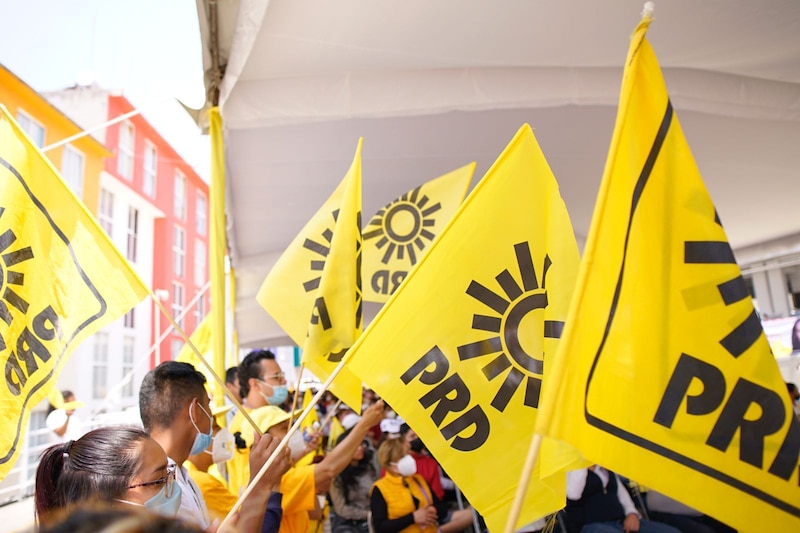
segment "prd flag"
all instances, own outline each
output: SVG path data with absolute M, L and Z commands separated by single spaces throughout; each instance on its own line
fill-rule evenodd
M 703 183 L 668 96 L 660 68 L 645 35 L 651 19 L 646 15 L 635 31 L 628 53 L 615 129 L 573 300 L 561 344 L 549 371 L 554 387 L 546 389 L 536 430 L 576 445 L 585 457 L 666 494 L 743 531 L 800 531 L 800 488 L 798 484 L 798 453 L 800 449 L 800 427 L 793 413 L 784 384 L 714 206 Z
M 216 379 L 187 343 L 181 349 L 177 357 L 177 361 L 191 364 L 206 377 L 206 384 L 214 405 L 224 404 L 224 397 L 225 395 Z M 209 313 L 194 330 L 189 339 L 208 363 L 213 365 L 213 351 L 214 347 L 212 331 L 212 315 Z
M 0 105 L 0 355 L 4 377 L 0 392 L 0 480 L 11 470 L 24 437 L 30 409 L 47 396 L 73 349 L 94 332 L 120 317 L 148 295 L 149 291 L 83 205 L 64 182 L 52 165 L 30 141 L 5 108 Z
M 364 300 L 385 303 L 409 272 L 427 251 L 431 243 L 450 220 L 465 196 L 475 170 L 475 162 L 445 174 L 409 191 L 382 208 L 371 219 L 363 233 L 364 246 L 363 259 Z
M 304 348 L 302 359 L 304 365 L 321 380 L 326 380 L 361 333 L 362 321 L 361 270 L 361 150 L 363 139 L 360 138 L 352 164 L 339 186 L 290 244 L 265 279 L 257 295 L 257 300 L 296 343 Z M 331 384 L 330 390 L 356 411 L 360 411 L 362 396 L 361 382 L 345 366 Z
M 564 323 L 579 264 L 579 255 L 569 217 L 554 177 L 529 126 L 525 124 L 461 206 L 451 221 L 351 350 L 345 363 L 383 398 L 412 427 L 477 510 L 483 514 L 491 531 L 502 531 L 511 507 L 532 436 L 548 355 L 555 351 Z M 565 474 L 561 472 L 542 480 L 537 467 L 522 507 L 520 525 L 562 508 L 565 502 Z M 564 467 L 575 460 L 576 453 L 548 441 L 544 443 L 540 461 L 553 461 Z

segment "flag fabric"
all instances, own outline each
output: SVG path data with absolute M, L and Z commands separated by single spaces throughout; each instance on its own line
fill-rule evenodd
M 0 392 L 0 479 L 4 478 L 13 465 L 23 441 L 31 408 L 49 395 L 63 366 L 76 346 L 96 331 L 122 316 L 151 292 L 117 250 L 89 212 L 61 178 L 54 167 L 31 142 L 7 110 L 0 104 L 0 348 L 5 380 Z
M 564 336 L 549 371 L 552 386 L 545 391 L 536 431 L 576 445 L 587 458 L 714 517 L 742 531 L 800 531 L 800 489 L 798 485 L 798 452 L 800 448 L 800 426 L 793 414 L 783 382 L 724 231 L 673 110 L 657 60 L 645 36 L 651 20 L 646 14 L 634 33 L 627 58 L 615 128 Z
M 200 360 L 195 352 L 191 348 L 187 342 L 181 349 L 177 357 L 177 361 L 192 364 L 196 370 L 202 373 L 205 377 L 208 390 L 213 405 L 217 406 L 221 403 L 224 404 L 224 394 L 215 376 L 210 372 L 205 364 Z M 190 341 L 209 364 L 212 364 L 213 357 L 214 337 L 212 331 L 212 314 L 208 313 L 189 337 Z M 224 377 L 224 373 L 219 377 Z
M 407 192 L 382 208 L 372 217 L 363 232 L 364 249 L 363 257 L 364 301 L 385 303 L 414 266 L 428 250 L 432 241 L 447 224 L 463 200 L 473 176 L 475 163 L 470 164 L 431 180 Z
M 299 346 L 303 346 L 302 363 L 319 379 L 325 381 L 337 366 L 347 350 L 361 333 L 362 322 L 361 275 L 361 150 L 363 139 L 360 139 L 350 168 L 338 187 L 291 243 L 265 279 L 257 295 L 257 300 Z M 360 411 L 362 396 L 361 383 L 345 366 L 331 384 L 331 391 L 354 410 Z
M 350 351 L 345 363 L 372 388 L 418 433 L 421 439 L 486 521 L 491 531 L 502 531 L 509 514 L 531 442 L 547 355 L 553 352 L 563 326 L 578 269 L 579 255 L 571 224 L 556 182 L 529 125 L 524 125 L 457 211 L 452 220 Z M 520 525 L 562 508 L 565 501 L 565 476 L 564 471 L 542 480 L 536 468 L 518 520 Z M 565 450 L 548 439 L 543 445 L 541 461 L 558 461 L 563 467 L 578 460 L 574 450 Z
M 227 253 L 225 214 L 225 175 L 224 146 L 221 117 L 218 107 L 212 107 L 209 113 L 209 133 L 211 144 L 211 175 L 210 196 L 209 271 L 211 287 L 210 292 L 210 330 L 212 346 L 210 362 L 217 376 L 225 376 L 226 329 L 225 296 L 225 257 Z M 214 397 L 217 406 L 224 406 L 224 397 L 220 395 Z M 209 382 L 217 383 L 213 378 Z

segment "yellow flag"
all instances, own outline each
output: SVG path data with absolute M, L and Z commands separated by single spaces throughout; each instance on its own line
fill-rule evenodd
M 450 220 L 465 196 L 475 170 L 475 162 L 445 174 L 409 191 L 382 208 L 374 215 L 366 227 L 363 235 L 364 245 L 363 260 L 364 300 L 374 302 L 385 303 L 413 267 L 429 248 L 431 243 Z
M 670 102 L 655 55 L 644 36 L 651 19 L 645 15 L 631 40 L 615 129 L 565 333 L 548 377 L 560 386 L 546 389 L 536 430 L 576 445 L 585 457 L 666 494 L 743 531 L 800 531 L 800 489 L 798 485 L 798 452 L 800 448 L 800 426 L 792 413 L 785 387 L 717 214 L 703 183 Z
M 206 365 L 201 361 L 187 343 L 181 349 L 177 357 L 177 361 L 191 364 L 206 377 L 207 386 L 214 405 L 224 403 L 224 393 L 216 379 L 209 371 Z M 214 338 L 212 331 L 212 315 L 210 312 L 196 328 L 189 338 L 191 342 L 197 349 L 207 362 L 211 363 L 213 358 Z
M 211 143 L 210 225 L 209 268 L 211 287 L 211 320 L 209 326 L 213 345 L 211 365 L 218 376 L 224 376 L 226 371 L 225 360 L 226 345 L 225 326 L 225 257 L 227 253 L 225 215 L 225 178 L 224 145 L 221 119 L 218 106 L 210 110 L 209 122 L 209 132 Z M 214 400 L 218 406 L 224 405 L 224 396 L 215 393 Z M 214 383 L 212 390 L 221 392 L 213 376 L 209 383 Z
M 257 295 L 257 300 L 297 344 L 304 347 L 303 364 L 321 380 L 325 381 L 361 332 L 362 312 L 360 265 L 361 251 L 361 149 L 363 139 L 360 138 L 353 162 L 345 177 L 331 196 L 290 244 L 264 281 Z M 362 395 L 361 382 L 344 367 L 331 385 L 331 391 L 356 411 L 360 410 Z
M 4 478 L 13 465 L 22 442 L 31 408 L 48 395 L 72 350 L 94 332 L 120 317 L 144 298 L 150 292 L 113 245 L 86 208 L 73 194 L 52 165 L 30 141 L 4 107 L 0 105 L 0 351 L 5 380 L 0 392 L 0 479 Z
M 579 256 L 570 220 L 553 175 L 529 126 L 525 124 L 472 192 L 426 254 L 355 345 L 347 359 L 348 366 L 390 404 L 415 431 L 474 506 L 483 514 L 491 531 L 501 531 L 508 516 L 531 441 L 547 355 L 553 352 L 563 327 L 578 268 Z M 524 524 L 563 507 L 565 500 L 565 474 L 561 472 L 542 481 L 537 468 L 517 523 Z M 548 440 L 542 451 L 541 460 L 560 461 L 563 467 L 577 458 Z

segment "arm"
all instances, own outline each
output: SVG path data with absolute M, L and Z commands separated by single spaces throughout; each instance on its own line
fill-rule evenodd
M 371 494 L 370 503 L 373 525 L 375 533 L 397 533 L 415 523 L 414 514 L 410 513 L 402 517 L 390 520 L 388 517 L 388 510 L 386 502 L 378 488 L 374 487 Z
M 567 472 L 567 478 L 566 495 L 569 500 L 580 500 L 584 490 L 588 473 L 588 468 L 581 469 Z
M 71 415 L 62 409 L 58 409 L 49 414 L 46 419 L 46 426 L 54 432 L 57 436 L 62 437 L 64 436 L 67 430 Z
M 618 476 L 614 472 L 614 477 L 616 478 L 617 488 L 617 497 L 623 509 L 626 516 L 633 514 L 640 518 L 641 516 L 632 500 L 628 491 Z
M 328 483 L 336 476 L 344 470 L 350 462 L 356 449 L 362 442 L 369 429 L 383 419 L 384 402 L 380 401 L 364 411 L 363 415 L 345 439 L 328 453 L 322 461 L 315 466 L 315 481 L 318 486 Z
M 257 486 L 242 503 L 237 527 L 242 531 L 257 531 L 263 526 L 269 497 L 271 492 L 280 490 L 280 479 L 290 466 L 290 459 L 288 447 L 286 447 L 279 456 L 275 458 L 272 464 L 259 481 Z M 279 443 L 279 439 L 274 439 L 267 435 L 262 436 L 255 434 L 250 456 L 251 483 L 268 459 L 275 451 Z
M 272 492 L 268 498 L 267 507 L 262 524 L 261 533 L 277 533 L 280 527 L 280 523 L 282 518 L 282 510 L 281 506 L 282 500 L 282 494 L 278 492 Z

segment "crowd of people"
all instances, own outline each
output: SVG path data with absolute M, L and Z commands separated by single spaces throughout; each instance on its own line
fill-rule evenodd
M 203 375 L 188 363 L 165 361 L 145 375 L 138 394 L 142 427 L 113 426 L 100 428 L 78 436 L 66 415 L 56 417 L 51 427 L 58 442 L 44 452 L 36 474 L 35 509 L 39 532 L 78 531 L 89 523 L 114 522 L 114 531 L 226 531 L 276 533 L 322 533 L 324 526 L 332 533 L 453 533 L 482 525 L 479 515 L 455 497 L 456 487 L 411 427 L 404 423 L 373 391 L 365 390 L 360 416 L 326 392 L 314 411 L 318 422 L 302 431 L 291 426 L 298 412 L 281 368 L 269 350 L 254 350 L 226 374 L 224 381 L 237 401 L 212 405 Z M 607 531 L 669 533 L 730 533 L 731 528 L 652 491 L 652 521 L 642 515 L 643 505 L 636 505 L 619 476 L 596 465 L 567 474 L 567 508 L 558 515 L 562 529 L 570 533 L 603 533 Z M 541 531 L 547 522 L 539 520 L 520 531 Z

